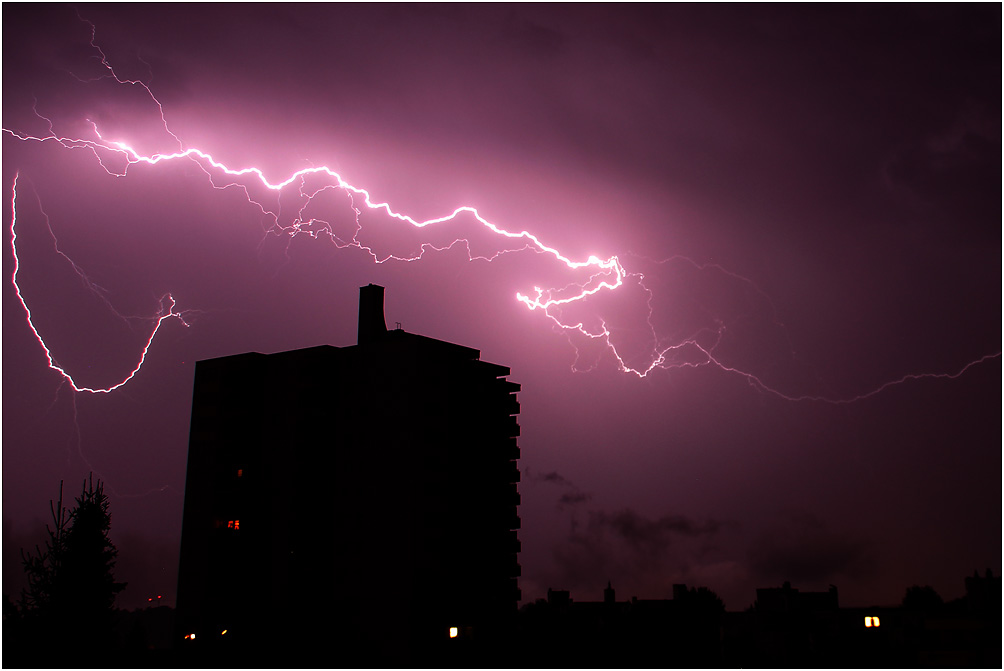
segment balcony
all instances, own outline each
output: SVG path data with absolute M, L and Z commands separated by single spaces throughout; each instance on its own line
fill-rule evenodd
M 515 553 L 519 553 L 521 550 L 521 543 L 518 538 L 517 532 L 513 530 L 509 532 L 508 544 L 509 546 L 509 552 Z
M 505 434 L 508 437 L 518 437 L 520 434 L 520 428 L 516 416 L 509 416 L 504 424 Z

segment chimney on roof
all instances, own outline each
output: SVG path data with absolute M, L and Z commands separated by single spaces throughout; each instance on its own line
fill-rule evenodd
M 366 286 L 360 287 L 358 329 L 357 344 L 362 345 L 379 340 L 387 331 L 384 314 L 384 287 L 370 283 Z
M 608 579 L 608 586 L 603 590 L 604 596 L 604 603 L 611 604 L 616 603 L 615 596 L 615 591 L 612 587 L 611 583 Z

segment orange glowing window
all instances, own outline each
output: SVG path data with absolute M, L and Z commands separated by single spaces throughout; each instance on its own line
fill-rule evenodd
M 237 520 L 232 520 L 228 521 L 227 526 L 227 528 L 237 530 L 239 530 L 239 519 Z
M 880 627 L 880 617 L 870 616 L 872 617 L 864 617 L 865 623 L 865 627 Z
M 450 627 L 449 630 L 449 636 L 450 638 L 454 638 L 458 637 L 459 631 L 458 632 L 458 627 Z

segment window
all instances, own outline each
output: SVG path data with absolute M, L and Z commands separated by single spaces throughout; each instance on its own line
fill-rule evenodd
M 864 619 L 864 623 L 866 628 L 876 627 L 880 627 L 880 618 L 875 616 L 866 616 Z
M 457 638 L 459 633 L 458 627 L 450 627 L 449 630 L 449 637 L 452 638 Z
M 239 530 L 239 519 L 237 520 L 229 520 L 227 524 L 227 529 Z

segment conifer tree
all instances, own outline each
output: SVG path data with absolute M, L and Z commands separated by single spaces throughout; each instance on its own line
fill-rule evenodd
M 61 649 L 84 653 L 109 648 L 111 644 L 111 627 L 115 596 L 126 586 L 114 580 L 113 573 L 117 550 L 107 534 L 110 528 L 109 503 L 101 481 L 84 480 L 81 494 L 70 512 L 63 505 L 61 481 L 59 502 L 50 502 L 52 526 L 47 526 L 48 538 L 44 551 L 36 546 L 35 554 L 22 552 L 23 567 L 28 576 L 28 588 L 23 591 L 19 609 L 20 628 L 25 644 L 35 647 L 58 644 Z
M 21 552 L 23 565 L 28 581 L 28 587 L 22 591 L 19 612 L 25 619 L 32 620 L 42 617 L 50 611 L 53 599 L 54 583 L 62 559 L 65 554 L 65 538 L 69 517 L 66 509 L 63 505 L 63 483 L 61 480 L 58 500 L 54 502 L 50 500 L 50 511 L 52 519 L 52 526 L 46 525 L 48 537 L 44 551 L 36 545 L 35 554 L 27 553 L 22 547 Z

